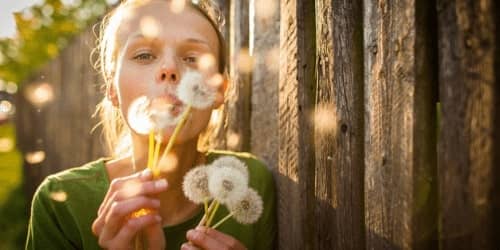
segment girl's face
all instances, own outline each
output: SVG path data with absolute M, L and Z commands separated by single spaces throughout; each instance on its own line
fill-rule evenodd
M 120 24 L 117 33 L 117 65 L 114 78 L 114 85 L 110 91 L 115 91 L 118 100 L 118 104 L 123 116 L 128 123 L 128 111 L 131 104 L 141 96 L 146 96 L 150 99 L 158 98 L 171 104 L 178 105 L 179 101 L 174 94 L 178 84 L 186 71 L 190 69 L 197 70 L 207 79 L 217 74 L 218 66 L 217 60 L 204 60 L 209 63 L 201 66 L 199 58 L 219 58 L 219 41 L 216 31 L 209 21 L 198 11 L 188 6 L 180 13 L 175 13 L 171 10 L 170 1 L 151 1 L 141 6 L 126 8 L 130 11 Z M 177 138 L 177 142 L 181 142 L 196 138 L 207 125 L 212 110 L 221 104 L 223 90 L 221 86 L 219 95 L 213 107 L 203 110 L 194 110 Z M 163 133 L 165 141 L 172 134 L 174 127 L 166 127 Z M 173 109 L 174 114 L 180 110 Z M 132 129 L 133 135 L 137 135 Z

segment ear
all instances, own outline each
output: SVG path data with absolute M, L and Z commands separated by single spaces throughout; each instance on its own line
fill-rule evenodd
M 109 84 L 107 88 L 106 89 L 106 98 L 111 102 L 114 107 L 118 107 L 119 102 L 118 99 L 116 92 L 116 88 L 112 85 L 114 84 Z
M 213 109 L 217 109 L 218 108 L 223 104 L 224 104 L 226 93 L 230 83 L 229 79 L 227 75 L 226 74 L 223 78 L 223 80 L 217 92 L 215 100 L 213 105 Z

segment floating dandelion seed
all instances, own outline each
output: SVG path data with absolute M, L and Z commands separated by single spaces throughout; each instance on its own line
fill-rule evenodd
M 208 70 L 213 67 L 215 66 L 216 62 L 215 57 L 212 55 L 214 54 L 206 53 L 199 57 L 198 66 L 200 70 Z
M 322 104 L 317 107 L 314 113 L 314 117 L 313 120 L 317 131 L 322 134 L 335 133 L 337 128 L 337 119 L 334 107 L 332 104 Z
M 257 0 L 255 2 L 255 14 L 257 19 L 264 20 L 270 19 L 276 13 L 277 9 L 277 1 Z
M 262 199 L 258 193 L 254 189 L 248 188 L 244 196 L 241 200 L 234 202 L 229 203 L 228 207 L 232 215 L 235 220 L 242 224 L 250 224 L 254 223 L 258 220 L 262 213 L 263 209 L 263 203 Z
M 209 175 L 210 171 L 210 167 L 206 166 L 200 166 L 190 170 L 184 177 L 183 185 L 183 189 L 184 193 L 187 198 L 195 203 L 202 203 L 206 200 L 212 198 L 208 188 Z
M 239 53 L 237 59 L 237 65 L 240 72 L 245 73 L 249 73 L 252 71 L 254 64 L 254 59 L 250 54 L 249 50 L 247 49 L 242 49 Z
M 211 106 L 215 100 L 216 95 L 216 91 L 207 84 L 204 83 L 203 77 L 199 72 L 193 71 L 189 71 L 185 73 L 182 79 L 177 90 L 178 94 L 178 98 L 183 102 L 195 108 L 199 109 L 203 109 L 207 108 Z
M 211 195 L 218 201 L 224 204 L 227 204 L 231 202 L 235 202 L 241 199 L 246 192 L 248 185 L 248 179 L 241 172 L 236 169 L 229 167 L 221 167 L 217 168 L 213 168 L 210 173 L 208 184 L 208 187 Z
M 184 9 L 186 4 L 185 0 L 172 0 L 171 3 L 170 7 L 172 12 L 177 13 L 177 14 L 182 12 Z
M 12 151 L 14 148 L 14 141 L 10 138 L 0 138 L 0 152 L 2 152 L 3 153 Z
M 224 81 L 224 77 L 221 74 L 217 73 L 216 73 L 207 80 L 207 84 L 209 84 L 211 88 L 216 89 L 217 89 L 222 85 Z
M 140 29 L 142 34 L 147 38 L 153 38 L 158 36 L 160 30 L 158 21 L 152 17 L 148 16 L 144 17 L 140 20 Z
M 50 198 L 55 201 L 60 202 L 65 202 L 67 199 L 67 193 L 63 191 L 59 191 L 55 192 L 51 192 L 50 194 Z
M 35 83 L 30 85 L 26 87 L 25 94 L 26 99 L 31 102 L 34 106 L 38 107 L 42 107 L 50 102 L 54 99 L 54 94 L 52 86 L 48 83 L 44 82 L 42 83 Z
M 243 162 L 237 158 L 233 156 L 222 156 L 224 157 L 219 157 L 219 158 L 212 162 L 211 166 L 215 168 L 220 168 L 227 167 L 235 169 L 238 171 L 248 180 L 249 174 L 247 165 Z
M 239 145 L 240 141 L 240 137 L 237 133 L 231 132 L 229 132 L 227 136 L 227 144 L 229 148 L 235 148 Z
M 25 155 L 25 159 L 28 163 L 32 164 L 36 164 L 42 162 L 45 158 L 45 152 L 40 150 L 41 151 L 37 151 L 29 152 Z

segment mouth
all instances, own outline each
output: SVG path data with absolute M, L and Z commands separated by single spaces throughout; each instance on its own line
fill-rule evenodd
M 178 116 L 181 112 L 183 109 L 183 103 L 174 95 L 169 93 L 165 93 L 164 95 L 154 98 L 151 102 L 152 107 L 159 110 L 165 110 L 169 112 L 171 116 Z

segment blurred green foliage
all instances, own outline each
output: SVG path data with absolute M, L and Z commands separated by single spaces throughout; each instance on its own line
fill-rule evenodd
M 0 81 L 13 82 L 19 85 L 23 81 L 51 59 L 58 56 L 59 52 L 69 43 L 72 38 L 91 26 L 100 17 L 106 12 L 110 4 L 117 1 L 105 0 L 44 0 L 39 4 L 14 14 L 18 32 L 15 38 L 0 39 Z M 27 231 L 28 217 L 28 210 L 23 187 L 22 164 L 22 155 L 14 148 L 8 152 L 0 152 L 0 229 L 0 250 L 7 249 L 23 249 Z M 15 129 L 12 123 L 0 124 L 0 140 L 10 140 L 15 145 Z M 88 60 L 88 56 L 84 58 L 75 58 L 75 60 Z
M 28 8 L 18 13 L 15 13 L 15 21 L 17 26 L 18 32 L 16 37 L 12 39 L 0 39 L 0 79 L 16 83 L 20 83 L 35 70 L 44 64 L 49 60 L 57 56 L 60 50 L 66 46 L 72 37 L 80 33 L 83 29 L 87 29 L 99 17 L 103 15 L 108 8 L 108 2 L 114 2 L 116 1 L 96 0 L 45 0 L 45 3 Z

